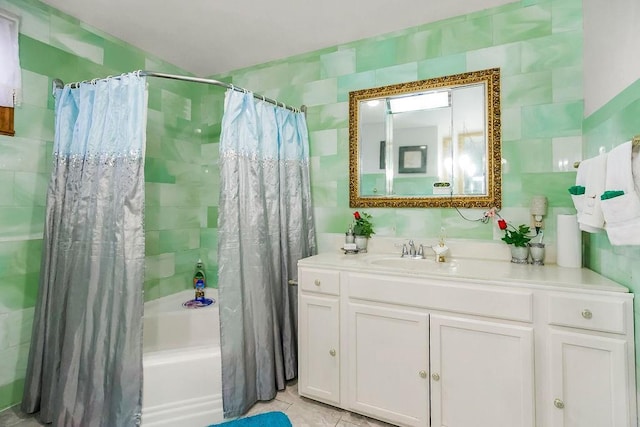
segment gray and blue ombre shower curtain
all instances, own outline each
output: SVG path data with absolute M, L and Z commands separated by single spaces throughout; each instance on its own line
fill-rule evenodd
M 223 400 L 225 417 L 242 415 L 258 400 L 269 400 L 297 374 L 297 304 L 296 289 L 288 284 L 288 279 L 297 279 L 297 260 L 316 253 L 315 234 L 310 192 L 308 132 L 304 115 L 254 99 L 253 94 L 227 90 L 220 145 L 220 160 L 221 178 L 218 225 L 219 299 L 220 306 Z
M 27 414 L 40 411 L 39 420 L 58 426 L 85 426 L 100 427 L 133 426 L 139 423 L 141 407 L 142 371 L 142 334 L 144 254 L 143 208 L 144 204 L 144 162 L 147 94 L 145 78 L 134 73 L 120 77 L 80 84 L 78 88 L 67 86 L 56 93 L 54 163 L 48 189 L 41 272 L 22 407 Z

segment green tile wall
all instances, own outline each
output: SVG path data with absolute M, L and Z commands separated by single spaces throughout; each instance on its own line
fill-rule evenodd
M 0 0 L 0 7 L 21 17 L 20 55 L 23 72 L 23 101 L 15 112 L 16 138 L 0 136 L 0 410 L 21 400 L 39 274 L 46 193 L 51 168 L 53 141 L 53 99 L 51 95 L 51 80 L 56 77 L 68 82 L 117 74 L 138 69 L 147 69 L 184 74 L 181 70 L 86 25 L 35 0 Z M 146 300 L 189 288 L 195 262 L 202 256 L 210 272 L 216 269 L 217 174 L 209 166 L 217 162 L 217 152 L 211 143 L 216 127 L 202 120 L 201 101 L 208 90 L 198 85 L 149 78 L 149 99 L 146 167 L 146 280 L 144 286 Z M 209 275 L 215 284 L 216 272 Z
M 596 111 L 585 120 L 584 127 L 585 155 L 589 157 L 597 154 L 602 146 L 608 152 L 614 147 L 640 133 L 640 83 L 639 79 L 620 93 L 603 107 Z M 583 242 L 585 246 L 585 263 L 587 267 L 628 287 L 634 293 L 640 293 L 640 246 L 612 246 L 605 232 L 595 234 L 583 233 Z M 640 384 L 640 303 L 636 297 L 634 301 L 634 322 L 636 334 L 636 364 L 637 384 Z
M 348 93 L 353 90 L 500 66 L 502 72 L 503 156 L 506 163 L 504 170 L 504 213 L 514 222 L 529 222 L 528 208 L 531 195 L 544 194 L 549 198 L 546 240 L 551 244 L 555 239 L 555 216 L 574 208 L 564 186 L 575 179 L 575 171 L 558 170 L 555 156 L 560 145 L 581 137 L 583 112 L 582 73 L 582 4 L 580 0 L 520 2 L 346 44 L 236 71 L 224 76 L 235 84 L 264 94 L 276 94 L 278 99 L 294 105 L 304 103 L 309 107 L 307 117 L 310 134 L 312 193 L 319 234 L 344 232 L 351 218 L 351 209 L 348 205 Z M 501 237 L 488 225 L 464 222 L 454 211 L 435 209 L 371 209 L 378 235 L 403 237 L 436 235 L 443 225 L 450 237 L 490 240 Z M 312 73 L 298 74 L 299 69 L 320 70 L 319 74 Z M 482 209 L 466 213 L 472 217 L 482 216 Z

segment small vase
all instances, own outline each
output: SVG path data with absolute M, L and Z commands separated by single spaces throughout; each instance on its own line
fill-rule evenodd
M 364 253 L 367 252 L 368 237 L 359 235 L 355 235 L 355 243 L 358 250 L 358 252 Z
M 511 256 L 512 256 L 511 262 L 519 264 L 528 264 L 529 248 L 527 247 L 522 247 L 510 245 Z

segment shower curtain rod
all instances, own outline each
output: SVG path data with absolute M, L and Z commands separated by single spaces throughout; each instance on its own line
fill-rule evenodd
M 223 82 L 217 80 L 186 76 L 182 75 L 170 74 L 152 71 L 141 70 L 137 72 L 141 76 L 156 77 L 191 82 L 209 84 L 223 87 L 229 89 L 247 93 L 247 89 Z M 285 108 L 294 112 L 302 112 L 306 114 L 307 107 L 303 105 L 299 108 L 293 107 L 270 98 L 254 93 L 253 94 L 254 98 Z M 65 85 L 63 81 L 59 79 L 53 79 L 53 88 L 55 94 L 55 89 L 62 89 Z M 71 88 L 77 88 L 80 83 L 90 83 L 100 79 L 94 79 L 78 82 L 70 83 Z M 109 76 L 117 79 L 120 76 Z

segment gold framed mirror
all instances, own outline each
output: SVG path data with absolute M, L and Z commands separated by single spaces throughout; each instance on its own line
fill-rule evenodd
M 351 207 L 457 207 L 476 208 L 501 207 L 501 142 L 500 119 L 500 69 L 494 68 L 412 82 L 354 91 L 349 93 L 349 193 Z

